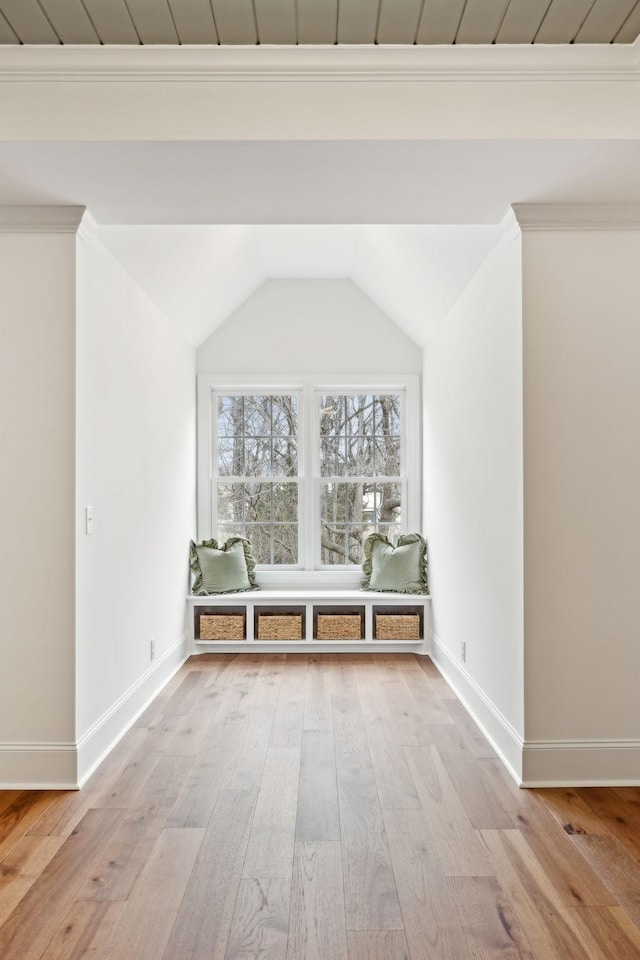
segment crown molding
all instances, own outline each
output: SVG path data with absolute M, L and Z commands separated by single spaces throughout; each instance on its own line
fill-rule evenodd
M 581 230 L 602 231 L 640 230 L 640 204 L 635 203 L 623 204 L 513 204 L 512 209 L 521 231 L 577 231 Z
M 79 227 L 86 209 L 84 206 L 59 205 L 53 206 L 0 206 L 0 233 L 76 233 Z
M 404 45 L 354 46 L 80 46 L 6 46 L 0 49 L 0 81 L 9 82 L 240 82 L 339 82 L 349 81 L 366 82 L 496 82 L 514 80 L 521 82 L 640 81 L 640 46 L 634 45 L 486 45 L 408 46 Z

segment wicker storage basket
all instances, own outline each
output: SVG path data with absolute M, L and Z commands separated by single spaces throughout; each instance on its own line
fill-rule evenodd
M 201 640 L 220 641 L 233 641 L 245 639 L 245 614 L 229 613 L 227 614 L 201 614 L 199 620 L 199 631 Z
M 273 641 L 303 640 L 303 618 L 301 614 L 285 614 L 281 615 L 260 613 L 258 617 L 257 639 Z
M 317 621 L 317 640 L 358 640 L 362 639 L 362 630 L 361 626 L 362 620 L 360 614 L 318 614 Z
M 420 640 L 420 616 L 416 614 L 384 614 L 376 613 L 375 634 L 377 640 Z

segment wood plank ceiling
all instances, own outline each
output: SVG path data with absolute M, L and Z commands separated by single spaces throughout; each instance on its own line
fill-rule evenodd
M 632 43 L 640 33 L 640 0 L 0 0 L 0 44 L 247 44 L 431 44 Z

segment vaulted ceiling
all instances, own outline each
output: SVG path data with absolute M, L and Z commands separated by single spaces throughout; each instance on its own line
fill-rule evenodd
M 362 44 L 515 44 L 632 43 L 640 34 L 640 0 L 0 0 L 0 44 L 222 44 Z

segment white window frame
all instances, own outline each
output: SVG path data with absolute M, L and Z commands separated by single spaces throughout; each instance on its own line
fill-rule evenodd
M 320 565 L 320 505 L 321 487 L 325 479 L 320 476 L 320 419 L 317 415 L 316 399 L 319 394 L 399 394 L 401 398 L 401 472 L 403 479 L 402 532 L 421 532 L 422 516 L 422 479 L 420 378 L 417 374 L 338 376 L 332 374 L 307 376 L 295 381 L 255 376 L 237 375 L 199 374 L 197 380 L 197 524 L 199 541 L 211 538 L 216 528 L 214 507 L 213 484 L 217 482 L 213 460 L 217 430 L 217 413 L 214 409 L 213 399 L 216 393 L 235 395 L 295 394 L 299 396 L 299 476 L 286 479 L 298 483 L 299 561 L 297 565 L 257 566 L 260 583 L 266 588 L 341 585 L 347 587 L 358 586 L 362 569 L 356 565 Z

